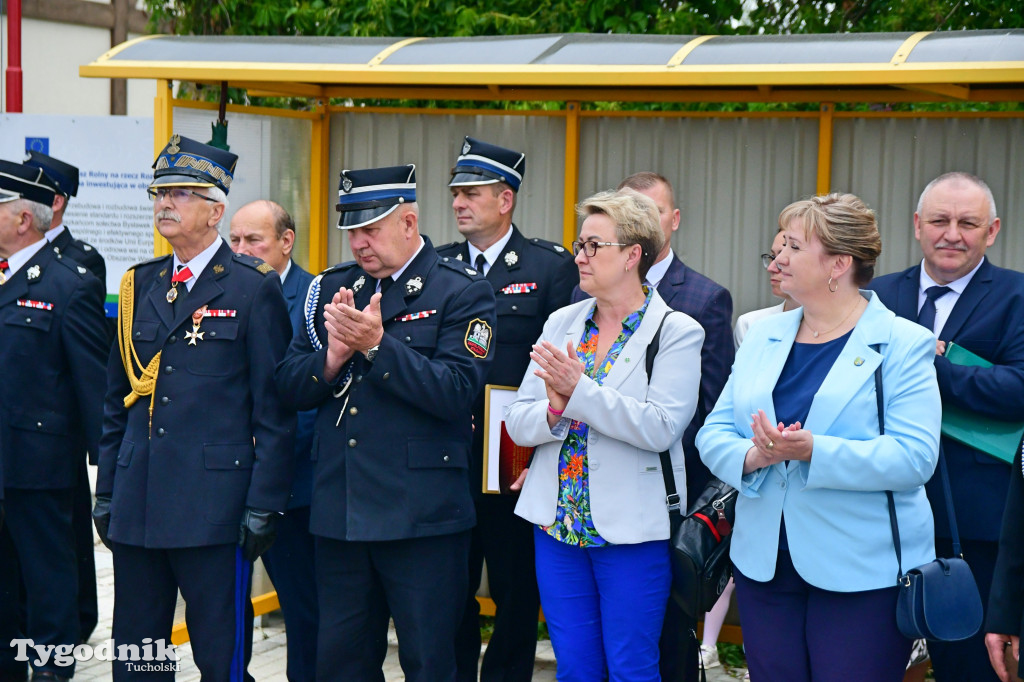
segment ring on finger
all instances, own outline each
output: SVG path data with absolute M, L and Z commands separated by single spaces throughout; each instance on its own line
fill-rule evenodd
M 774 441 L 770 439 L 769 439 L 766 445 L 767 449 L 771 450 L 774 449 L 775 445 Z

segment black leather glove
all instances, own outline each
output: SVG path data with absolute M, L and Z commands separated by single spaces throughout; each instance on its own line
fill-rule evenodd
M 276 527 L 278 518 L 280 514 L 276 512 L 256 509 L 246 507 L 240 526 L 238 544 L 242 551 L 243 557 L 248 561 L 254 561 L 267 550 L 271 547 L 276 537 L 277 531 Z
M 102 542 L 107 548 L 112 550 L 112 546 L 108 537 L 108 533 L 110 522 L 110 510 L 111 498 L 106 496 L 97 496 L 92 513 L 93 521 L 99 537 Z

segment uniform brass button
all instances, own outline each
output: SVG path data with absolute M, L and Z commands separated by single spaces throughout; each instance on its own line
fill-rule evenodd
M 448 462 L 450 461 L 450 457 L 447 455 L 446 454 L 443 458 L 443 461 L 447 463 Z
M 136 338 L 140 338 L 141 336 L 141 332 L 139 331 L 135 331 L 133 335 L 135 339 Z
M 161 427 L 162 428 L 158 428 L 157 433 L 157 435 L 161 437 L 165 435 L 166 433 L 165 429 Z
M 358 375 L 357 377 L 356 375 L 355 381 L 356 383 L 360 383 L 362 380 L 362 375 Z
M 389 372 L 385 372 L 382 376 L 382 380 L 386 380 L 389 378 L 390 374 Z
M 29 324 L 33 321 L 32 320 L 30 317 L 28 317 L 24 319 L 27 324 Z
M 210 337 L 216 337 L 217 335 L 216 331 L 210 331 L 209 333 Z
M 165 373 L 168 374 L 173 374 L 174 370 L 176 369 L 172 366 L 166 366 L 165 369 Z
M 234 463 L 235 467 L 239 467 L 240 466 L 240 462 L 239 460 L 235 460 Z
M 172 336 L 169 338 L 169 342 L 172 343 L 176 342 L 177 341 L 177 337 L 176 336 Z
M 165 405 L 169 404 L 170 400 L 168 397 L 164 396 L 160 400 L 161 405 Z
M 411 336 L 406 336 L 404 340 L 405 340 L 406 343 L 411 343 Z
M 350 439 L 348 442 L 349 447 L 356 447 L 357 445 L 357 440 L 355 439 Z
M 516 305 L 514 305 L 511 307 L 512 311 L 516 311 L 518 310 L 518 306 Z
M 40 430 L 43 426 L 42 422 L 37 422 L 36 424 L 36 428 Z
M 350 415 L 354 416 L 358 414 L 358 410 L 357 407 L 352 406 L 349 411 Z

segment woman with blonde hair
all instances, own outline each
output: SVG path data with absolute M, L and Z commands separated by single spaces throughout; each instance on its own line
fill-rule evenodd
M 896 625 L 897 567 L 886 490 L 893 493 L 905 566 L 918 566 L 934 559 L 933 519 L 924 488 L 937 463 L 941 406 L 933 362 L 934 338 L 927 330 L 888 311 L 872 292 L 860 290 L 870 280 L 882 245 L 873 211 L 851 194 L 830 194 L 792 203 L 778 217 L 786 243 L 775 260 L 782 277 L 781 289 L 803 307 L 764 319 L 749 329 L 721 398 L 696 439 L 703 460 L 715 475 L 739 490 L 731 552 L 750 675 L 756 682 L 901 681 L 912 645 Z
M 673 313 L 653 288 L 642 283 L 664 240 L 654 202 L 639 193 L 625 190 L 594 195 L 577 207 L 584 220 L 574 248 L 583 291 L 593 297 L 556 311 L 548 318 L 515 402 L 506 411 L 508 434 L 520 445 L 537 447 L 515 513 L 534 524 L 538 584 L 561 680 L 617 680 L 635 682 L 659 680 L 658 645 L 671 582 L 668 545 L 669 517 L 660 453 L 668 450 L 676 489 L 685 496 L 685 474 L 681 438 L 696 409 L 703 329 L 687 314 Z M 661 338 L 649 378 L 644 365 L 654 336 Z

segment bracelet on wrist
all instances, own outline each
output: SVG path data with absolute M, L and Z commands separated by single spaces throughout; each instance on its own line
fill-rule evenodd
M 549 404 L 547 410 L 552 414 L 556 416 L 561 417 L 565 409 L 561 410 L 556 410 L 552 408 L 550 404 Z

